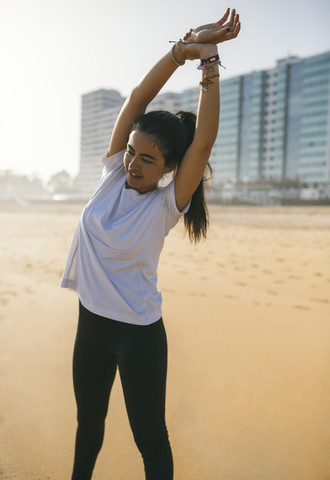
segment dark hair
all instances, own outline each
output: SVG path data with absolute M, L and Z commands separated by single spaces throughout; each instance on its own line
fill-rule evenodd
M 138 130 L 154 137 L 156 145 L 162 153 L 165 159 L 165 165 L 173 168 L 175 174 L 178 170 L 185 153 L 192 142 L 194 137 L 196 121 L 196 115 L 192 112 L 180 111 L 175 114 L 165 111 L 160 110 L 149 112 L 141 116 L 134 121 L 131 131 Z M 202 237 L 206 238 L 207 229 L 209 221 L 204 189 L 204 182 L 212 176 L 212 169 L 208 162 L 206 169 L 209 173 L 208 178 L 204 175 L 196 190 L 192 196 L 190 206 L 188 211 L 184 216 L 184 221 L 185 227 L 191 241 L 197 243 Z

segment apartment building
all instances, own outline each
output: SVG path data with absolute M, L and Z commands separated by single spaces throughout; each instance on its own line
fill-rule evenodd
M 254 182 L 260 180 L 297 180 L 309 186 L 322 185 L 329 185 L 330 181 L 330 51 L 307 58 L 292 56 L 277 61 L 276 66 L 268 70 L 256 71 L 220 81 L 221 100 L 220 126 L 210 160 L 214 171 L 214 187 L 229 182 Z M 101 89 L 82 96 L 81 143 L 81 152 L 79 177 L 81 190 L 88 195 L 93 191 L 101 174 L 102 166 L 99 159 L 107 147 L 115 120 L 125 99 L 117 91 Z M 195 86 L 180 93 L 166 93 L 156 97 L 148 109 L 164 109 L 174 112 L 180 109 L 197 111 L 199 88 Z

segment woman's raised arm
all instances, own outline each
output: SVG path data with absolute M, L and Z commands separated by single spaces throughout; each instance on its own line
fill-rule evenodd
M 200 94 L 194 139 L 185 154 L 175 178 L 175 195 L 177 207 L 180 211 L 185 207 L 201 181 L 214 143 L 217 136 L 219 121 L 220 104 L 219 81 L 219 60 L 217 47 L 216 43 L 221 43 L 232 38 L 236 38 L 240 30 L 240 26 L 239 17 L 233 9 L 229 22 L 225 23 L 229 15 L 229 8 L 220 21 L 215 24 L 205 25 L 189 32 L 185 38 L 193 43 L 184 46 L 186 57 L 189 58 L 189 47 L 197 46 L 200 52 L 202 74 Z M 195 39 L 214 41 L 215 43 L 194 43 Z
M 148 105 L 154 98 L 179 66 L 184 64 L 186 60 L 191 60 L 205 58 L 209 51 L 214 51 L 217 43 L 231 39 L 238 34 L 237 28 L 238 18 L 233 10 L 229 23 L 225 24 L 229 14 L 229 8 L 221 20 L 215 24 L 205 25 L 196 29 L 190 31 L 186 41 L 180 41 L 154 65 L 137 86 L 133 90 L 125 102 L 119 114 L 112 133 L 107 154 L 109 156 L 120 151 L 126 147 L 127 142 L 132 123 L 136 118 L 144 113 Z M 202 42 L 210 40 L 210 42 L 215 44 L 198 43 L 200 38 Z M 201 27 L 202 31 L 198 31 Z M 227 31 L 230 27 L 231 31 Z
M 125 148 L 133 121 L 138 117 L 144 113 L 148 105 L 154 98 L 179 66 L 172 59 L 171 52 L 168 52 L 157 62 L 133 90 L 125 102 L 116 121 L 114 129 L 111 136 L 109 148 L 107 154 L 109 156 L 120 151 Z M 175 52 L 175 60 L 183 65 L 185 60 L 183 54 L 176 47 Z

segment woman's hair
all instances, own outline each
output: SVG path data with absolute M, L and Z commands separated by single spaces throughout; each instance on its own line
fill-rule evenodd
M 196 115 L 191 112 L 180 111 L 175 114 L 165 111 L 160 110 L 158 111 L 152 111 L 137 118 L 134 122 L 131 130 L 138 130 L 154 137 L 156 145 L 162 153 L 165 159 L 165 166 L 172 167 L 175 174 L 178 170 L 185 153 L 192 142 L 194 137 L 196 121 Z M 206 238 L 207 229 L 209 221 L 208 216 L 208 211 L 205 198 L 204 182 L 212 177 L 212 169 L 209 162 L 205 170 L 210 174 L 206 178 L 205 173 L 191 199 L 191 203 L 188 211 L 184 216 L 184 221 L 185 227 L 191 241 L 197 243 L 202 237 Z

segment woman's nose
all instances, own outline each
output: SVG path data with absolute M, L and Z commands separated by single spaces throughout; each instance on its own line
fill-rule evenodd
M 129 168 L 130 170 L 134 170 L 138 168 L 138 161 L 136 157 L 137 156 L 134 156 L 129 164 Z

